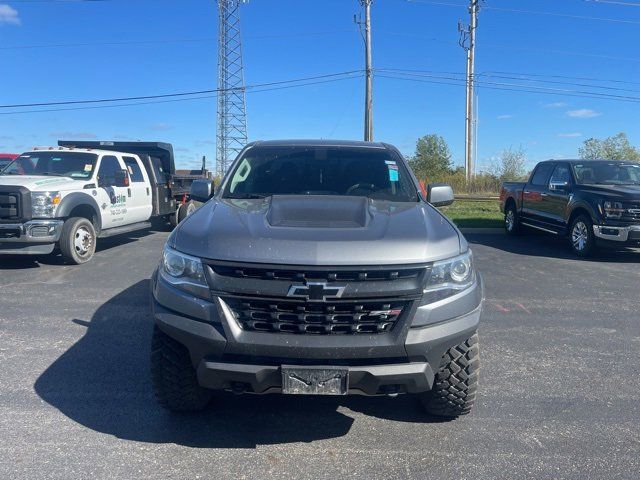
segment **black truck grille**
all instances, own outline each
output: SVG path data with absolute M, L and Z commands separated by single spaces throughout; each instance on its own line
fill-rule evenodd
M 417 278 L 424 271 L 423 267 L 399 269 L 389 268 L 376 269 L 372 268 L 361 270 L 337 269 L 326 269 L 292 270 L 276 268 L 213 265 L 213 269 L 216 274 L 227 277 L 259 279 L 264 280 L 286 280 L 290 281 L 319 280 L 343 282 L 350 281 L 364 282 L 373 281 L 388 281 Z
M 20 198 L 19 194 L 13 193 L 6 193 L 0 192 L 0 220 L 7 221 L 18 221 L 20 218 Z
M 640 221 L 640 204 L 623 204 L 624 211 L 622 215 L 622 220 L 631 221 Z
M 341 334 L 345 335 L 358 334 L 383 334 L 392 330 L 402 312 L 408 305 L 409 301 L 355 301 L 312 304 L 280 299 L 249 299 L 228 297 L 223 299 L 233 313 L 241 328 L 248 331 L 297 334 L 311 334 L 322 335 Z

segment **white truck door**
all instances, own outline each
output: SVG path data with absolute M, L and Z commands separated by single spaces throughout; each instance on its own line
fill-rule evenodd
M 124 164 L 114 155 L 103 155 L 99 161 L 97 177 L 98 187 L 98 194 L 96 199 L 101 210 L 102 222 L 102 229 L 104 230 L 125 225 L 132 223 L 128 216 L 129 201 L 127 187 L 120 187 L 116 186 L 116 171 L 121 170 L 126 170 Z
M 132 156 L 122 156 L 130 178 L 130 186 L 128 190 L 129 199 L 127 216 L 131 223 L 143 222 L 150 219 L 152 212 L 152 194 L 148 175 L 139 158 Z

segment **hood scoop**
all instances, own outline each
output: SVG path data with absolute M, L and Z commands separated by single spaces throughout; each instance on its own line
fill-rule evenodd
M 370 219 L 369 206 L 369 199 L 365 197 L 332 196 L 320 195 L 289 195 L 283 196 L 273 195 L 271 199 L 269 209 L 266 217 L 269 224 L 273 227 L 326 228 L 364 228 Z

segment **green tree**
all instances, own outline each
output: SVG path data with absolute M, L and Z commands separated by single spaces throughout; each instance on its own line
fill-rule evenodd
M 622 132 L 614 136 L 609 137 L 603 140 L 592 138 L 585 140 L 579 151 L 580 158 L 585 159 L 596 159 L 619 160 L 623 160 L 640 162 L 640 149 L 631 145 L 626 134 Z
M 516 181 L 524 178 L 526 174 L 526 170 L 525 166 L 526 162 L 526 154 L 522 147 L 515 150 L 511 148 L 503 150 L 503 151 L 497 163 L 492 166 L 492 174 L 499 178 L 502 181 Z
M 417 177 L 422 180 L 436 177 L 440 175 L 450 173 L 451 169 L 451 154 L 446 141 L 443 137 L 436 134 L 429 134 L 417 140 L 415 155 L 409 162 Z

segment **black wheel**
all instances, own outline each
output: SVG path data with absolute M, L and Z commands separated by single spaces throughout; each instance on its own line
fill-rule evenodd
M 469 413 L 475 401 L 478 381 L 479 359 L 479 352 L 478 335 L 476 333 L 462 343 L 449 349 L 442 358 L 439 371 L 437 372 L 432 390 L 419 395 L 425 408 L 430 415 L 452 419 Z
M 569 239 L 573 250 L 575 254 L 581 257 L 587 257 L 592 256 L 596 249 L 595 236 L 593 229 L 593 224 L 590 218 L 586 215 L 579 215 L 572 222 L 569 233 Z
M 199 411 L 205 408 L 211 399 L 213 392 L 202 387 L 198 384 L 196 372 L 191 363 L 188 351 L 184 346 L 161 331 L 158 327 L 154 327 L 151 354 L 151 375 L 155 396 L 161 406 L 172 411 Z
M 512 202 L 505 208 L 504 219 L 504 224 L 507 234 L 512 235 L 517 235 L 520 231 L 520 226 L 518 214 L 515 206 Z
M 178 223 L 182 222 L 185 219 L 192 214 L 196 209 L 196 205 L 192 202 L 194 201 L 189 201 L 181 206 L 178 211 L 177 215 L 177 219 Z
M 79 217 L 75 217 L 67 219 L 62 228 L 61 236 L 57 245 L 64 259 L 69 262 L 76 265 L 88 262 L 94 256 L 96 245 L 96 234 L 94 226 L 88 219 Z

